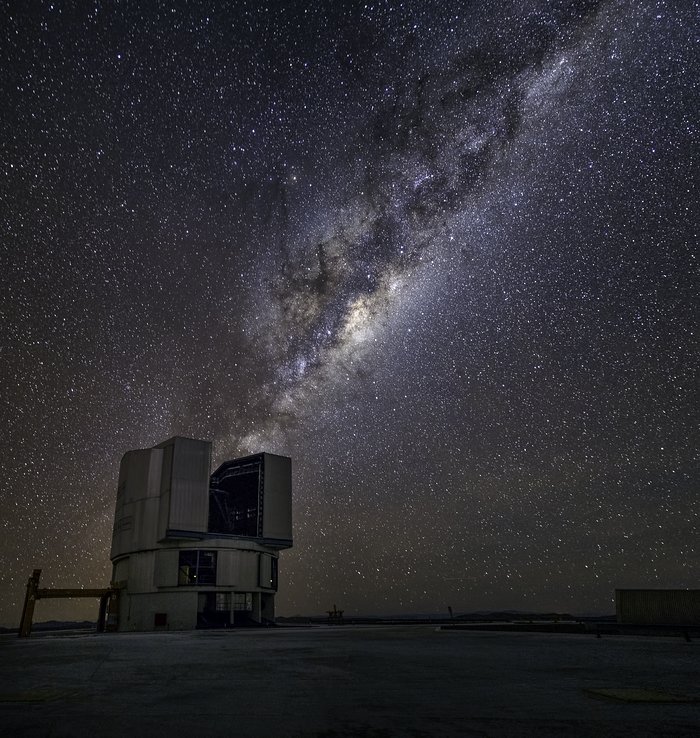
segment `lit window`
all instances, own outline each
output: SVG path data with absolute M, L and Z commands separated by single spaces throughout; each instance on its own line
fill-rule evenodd
M 216 585 L 216 551 L 196 551 L 180 551 L 179 556 L 179 566 L 178 585 Z

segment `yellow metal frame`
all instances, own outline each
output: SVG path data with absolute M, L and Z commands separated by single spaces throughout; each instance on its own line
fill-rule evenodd
M 55 588 L 56 589 L 38 588 L 42 569 L 35 569 L 27 582 L 26 593 L 18 636 L 23 637 L 29 637 L 31 633 L 35 604 L 38 599 L 88 597 L 100 599 L 100 604 L 97 628 L 98 632 L 116 630 L 116 618 L 118 614 L 118 604 L 119 588 L 115 586 L 99 589 Z M 108 614 L 114 618 L 107 619 Z

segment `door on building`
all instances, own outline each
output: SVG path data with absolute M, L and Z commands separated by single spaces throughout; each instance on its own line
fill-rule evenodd
M 237 592 L 233 594 L 233 607 L 235 622 L 235 626 L 254 625 L 259 625 L 259 622 L 254 618 L 253 607 L 253 593 L 249 592 Z
M 231 593 L 225 592 L 199 592 L 198 599 L 197 628 L 226 628 L 231 626 Z

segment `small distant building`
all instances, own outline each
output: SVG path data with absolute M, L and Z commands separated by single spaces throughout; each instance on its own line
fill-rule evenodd
M 211 474 L 211 443 L 176 436 L 152 448 L 127 452 L 121 460 L 111 552 L 114 584 L 120 587 L 117 631 L 143 631 L 165 629 L 186 629 L 272 623 L 275 616 L 274 600 L 278 584 L 278 552 L 292 545 L 291 458 L 262 453 L 225 462 Z
M 700 625 L 700 590 L 696 589 L 615 589 L 615 595 L 617 622 L 621 624 L 640 625 L 668 625 L 681 626 Z

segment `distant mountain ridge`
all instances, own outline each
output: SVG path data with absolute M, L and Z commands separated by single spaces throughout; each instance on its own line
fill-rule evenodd
M 608 621 L 616 619 L 614 614 L 598 615 L 589 613 L 578 615 L 572 615 L 567 613 L 523 611 L 519 610 L 482 610 L 464 613 L 455 613 L 452 617 L 447 613 L 419 613 L 388 615 L 346 615 L 341 622 L 350 623 L 370 623 L 411 622 L 419 623 L 452 622 L 502 622 L 525 621 L 571 622 L 582 621 Z M 51 620 L 33 624 L 32 632 L 40 632 L 78 630 L 96 630 L 97 625 L 95 621 L 64 621 Z M 284 617 L 277 617 L 276 621 L 281 624 L 308 624 L 328 622 L 328 615 L 295 615 Z M 19 627 L 0 627 L 0 634 L 17 633 Z
M 447 613 L 420 613 L 385 615 L 347 615 L 343 616 L 343 622 L 415 622 L 490 622 L 534 621 L 547 621 L 551 622 L 593 620 L 607 620 L 615 616 L 610 614 L 600 615 L 593 614 L 577 615 L 566 613 L 511 610 L 481 610 L 463 613 L 456 613 L 451 616 Z M 319 623 L 328 621 L 328 615 L 316 615 L 310 616 L 297 615 L 285 617 L 277 617 L 277 623 Z
M 85 630 L 91 629 L 96 630 L 97 626 L 96 621 L 63 621 L 51 620 L 34 624 L 32 626 L 32 632 L 42 631 Z M 0 627 L 0 633 L 17 633 L 19 629 L 18 627 Z

